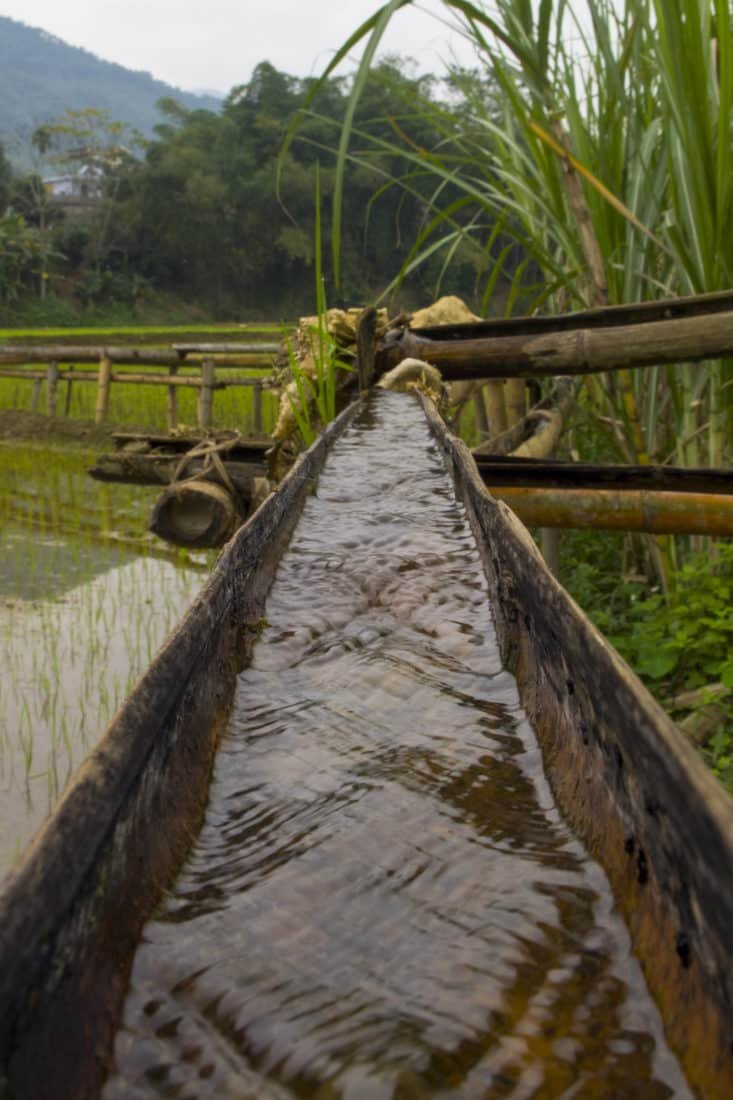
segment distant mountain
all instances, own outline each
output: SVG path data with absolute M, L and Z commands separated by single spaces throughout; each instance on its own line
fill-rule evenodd
M 162 120 L 155 106 L 157 99 L 170 96 L 189 108 L 219 111 L 222 98 L 211 95 L 198 95 L 183 91 L 156 79 L 147 72 L 129 70 L 120 65 L 102 60 L 90 52 L 70 45 L 42 30 L 0 15 L 0 139 L 9 158 L 20 168 L 28 166 L 30 137 L 39 124 L 59 118 L 67 107 L 77 109 L 92 107 L 107 110 L 112 119 L 124 122 L 151 137 L 154 125 Z

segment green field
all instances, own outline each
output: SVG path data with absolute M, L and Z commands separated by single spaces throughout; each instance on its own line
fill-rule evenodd
M 124 326 L 60 328 L 0 328 L 0 340 L 10 345 L 23 344 L 44 344 L 54 340 L 60 343 L 96 343 L 167 344 L 191 342 L 204 337 L 212 342 L 247 338 L 251 336 L 263 336 L 269 338 L 277 338 L 291 326 L 282 323 L 254 322 L 242 324 L 157 326 Z
M 262 340 L 271 343 L 277 342 L 285 329 L 280 324 L 255 323 L 235 325 L 208 325 L 57 329 L 0 329 L 0 342 L 10 345 L 47 345 L 56 342 L 63 345 L 131 344 L 162 348 L 178 343 Z M 167 390 L 165 386 L 112 383 L 107 421 L 116 425 L 167 431 Z M 95 414 L 97 366 L 88 364 L 70 364 L 60 359 L 62 369 L 70 367 L 89 375 L 89 381 L 60 380 L 57 397 L 57 415 L 78 420 L 92 420 Z M 213 426 L 217 428 L 234 428 L 248 435 L 254 431 L 253 396 L 250 388 L 241 385 L 214 391 Z M 30 411 L 33 406 L 33 379 L 0 377 L 0 410 Z M 178 424 L 188 428 L 196 428 L 198 390 L 178 386 Z M 262 431 L 270 432 L 277 416 L 277 398 L 267 390 L 262 394 Z M 271 372 L 264 368 L 242 370 L 227 368 L 219 371 L 217 380 L 265 377 Z M 113 373 L 166 374 L 167 368 L 115 367 Z M 47 386 L 44 380 L 35 396 L 37 412 L 47 410 Z M 198 375 L 196 367 L 180 367 L 179 376 Z M 26 368 L 30 374 L 44 369 L 42 364 L 30 365 Z
M 167 387 L 137 384 L 115 383 L 111 386 L 108 421 L 115 425 L 167 430 Z M 251 388 L 240 386 L 215 391 L 213 409 L 213 426 L 217 428 L 235 428 L 245 434 L 253 434 L 253 398 Z M 80 365 L 73 369 L 88 371 L 93 382 L 66 381 L 59 384 L 57 403 L 58 415 L 80 420 L 94 420 L 97 368 Z M 0 409 L 30 410 L 33 391 L 32 380 L 0 378 Z M 197 424 L 197 389 L 178 386 L 178 420 L 180 425 L 195 428 Z M 272 430 L 277 416 L 277 399 L 272 392 L 265 390 L 262 396 L 263 429 L 266 434 Z M 221 373 L 222 378 L 267 376 L 269 372 L 265 370 L 243 372 L 229 371 Z M 39 411 L 46 410 L 47 388 L 45 381 L 41 385 Z M 140 368 L 115 367 L 115 373 L 140 373 Z M 180 375 L 197 373 L 194 368 L 188 371 L 182 369 Z

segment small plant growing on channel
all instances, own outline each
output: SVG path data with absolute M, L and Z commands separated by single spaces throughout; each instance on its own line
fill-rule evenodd
M 328 329 L 328 310 L 322 262 L 321 200 L 320 168 L 316 163 L 314 260 L 316 303 L 316 324 L 311 326 L 308 335 L 308 352 L 313 364 L 313 373 L 305 370 L 302 362 L 298 358 L 290 342 L 287 346 L 290 372 L 295 386 L 295 392 L 286 394 L 299 431 L 306 445 L 310 446 L 315 439 L 318 428 L 330 422 L 336 416 L 336 387 L 337 371 L 354 369 L 339 355 L 339 347 Z

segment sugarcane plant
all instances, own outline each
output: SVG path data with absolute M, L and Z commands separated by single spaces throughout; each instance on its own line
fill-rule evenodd
M 409 140 L 409 120 L 396 127 L 394 144 L 354 131 L 355 110 L 377 50 L 391 18 L 414 0 L 391 0 L 359 26 L 336 54 L 323 75 L 325 81 L 361 41 L 365 45 L 337 146 L 333 214 L 334 270 L 338 279 L 342 196 L 349 164 L 374 154 L 401 155 L 405 173 L 384 183 L 411 188 L 433 179 L 424 226 L 397 280 L 442 249 L 449 261 L 461 241 L 485 251 L 484 310 L 511 257 L 524 256 L 511 277 L 510 308 L 557 310 L 719 290 L 733 286 L 733 177 L 731 157 L 733 90 L 733 40 L 730 11 L 725 0 L 541 0 L 496 0 L 491 6 L 459 0 L 443 0 L 443 11 L 473 45 L 480 68 L 478 75 L 455 74 L 463 82 L 464 108 L 459 115 L 427 101 L 411 109 L 428 112 L 443 136 L 439 146 L 425 151 Z M 626 461 L 721 465 L 730 459 L 733 419 L 733 364 L 723 361 L 701 365 L 684 364 L 590 379 L 581 399 Z

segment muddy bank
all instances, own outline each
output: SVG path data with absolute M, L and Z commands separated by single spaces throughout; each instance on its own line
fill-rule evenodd
M 92 421 L 48 416 L 44 414 L 21 409 L 2 409 L 0 413 L 0 440 L 10 440 L 15 439 L 33 442 L 97 448 L 112 447 L 112 436 L 117 431 L 139 431 L 144 432 L 153 430 L 149 426 L 139 425 L 132 426 L 109 423 L 98 425 Z

